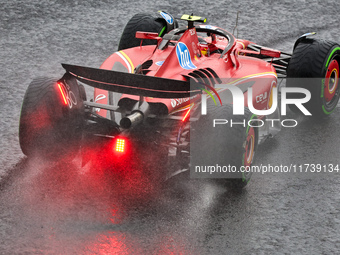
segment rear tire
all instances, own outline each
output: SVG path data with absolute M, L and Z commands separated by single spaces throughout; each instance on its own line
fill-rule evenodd
M 213 107 L 208 115 L 202 116 L 195 127 L 191 135 L 191 147 L 192 167 L 199 166 L 229 166 L 236 171 L 230 172 L 221 172 L 213 176 L 208 173 L 206 177 L 210 178 L 215 176 L 222 179 L 229 184 L 231 183 L 233 188 L 240 189 L 246 186 L 250 180 L 252 173 L 244 170 L 252 165 L 257 147 L 258 136 L 258 132 L 257 128 L 248 126 L 248 121 L 257 119 L 256 115 L 251 114 L 247 107 L 245 110 L 245 115 L 232 115 L 232 105 L 217 106 Z M 213 119 L 229 120 L 227 124 L 213 126 Z M 231 128 L 231 119 L 235 123 Z M 257 126 L 253 122 L 252 126 Z M 244 125 L 239 123 L 246 123 Z
M 22 151 L 27 157 L 40 156 L 50 160 L 54 160 L 67 154 L 71 155 L 75 155 L 79 149 L 82 135 L 82 129 L 84 122 L 84 107 L 76 80 L 70 77 L 66 80 L 67 84 L 64 88 L 66 93 L 71 97 L 72 102 L 68 101 L 67 106 L 64 102 L 60 91 L 58 87 L 58 80 L 44 77 L 33 80 L 28 87 L 23 102 L 21 112 L 19 130 L 19 140 Z
M 120 40 L 118 48 L 119 51 L 129 48 L 140 46 L 142 40 L 136 38 L 136 31 L 148 32 L 152 32 L 160 34 L 166 27 L 165 20 L 164 22 L 159 19 L 152 16 L 152 15 L 141 13 L 133 16 L 129 21 L 125 27 Z M 142 45 L 156 45 L 158 41 L 154 40 L 150 40 L 144 39 Z
M 314 78 L 312 79 L 287 79 L 287 87 L 301 87 L 311 91 L 311 100 L 304 105 L 311 114 L 316 117 L 322 117 L 330 115 L 336 107 L 338 103 L 340 95 L 339 77 L 340 49 L 339 44 L 325 40 L 305 39 L 297 45 L 294 51 L 287 70 L 287 78 Z M 295 112 L 301 112 L 294 105 L 290 105 L 291 110 Z M 292 98 L 299 98 L 299 94 L 292 94 Z

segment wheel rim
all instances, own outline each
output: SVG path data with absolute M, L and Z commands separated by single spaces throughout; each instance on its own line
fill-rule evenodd
M 331 105 L 337 98 L 339 93 L 338 91 L 339 83 L 339 65 L 337 61 L 338 60 L 333 59 L 330 64 L 327 70 L 325 82 L 324 91 L 324 97 L 327 105 Z
M 252 163 L 254 157 L 255 149 L 255 140 L 256 142 L 255 135 L 255 131 L 253 127 L 249 127 L 248 130 L 247 134 L 247 138 L 245 142 L 245 152 L 243 156 L 243 167 L 245 167 L 244 171 L 242 173 L 242 181 L 247 182 L 250 180 L 252 173 L 249 169 L 248 167 L 250 167 Z
M 245 149 L 244 160 L 244 166 L 250 166 L 252 162 L 254 157 L 255 143 L 255 132 L 253 127 L 250 127 L 248 132 L 247 137 Z

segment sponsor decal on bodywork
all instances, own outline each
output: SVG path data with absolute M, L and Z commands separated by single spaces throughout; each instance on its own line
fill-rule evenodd
M 179 42 L 176 47 L 176 52 L 179 63 L 182 68 L 188 70 L 195 69 L 197 68 L 193 63 L 191 59 L 190 53 L 188 48 L 186 44 L 181 42 Z
M 164 62 L 165 61 L 159 61 L 155 63 L 157 66 L 162 66 Z

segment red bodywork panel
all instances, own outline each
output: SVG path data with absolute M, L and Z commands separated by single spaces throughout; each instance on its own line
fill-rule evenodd
M 194 27 L 185 31 L 179 40 L 173 45 L 169 45 L 164 49 L 160 49 L 156 46 L 144 46 L 128 49 L 114 53 L 102 64 L 100 68 L 110 70 L 117 66 L 123 67 L 126 72 L 134 73 L 135 68 L 148 60 L 153 60 L 152 64 L 145 75 L 160 77 L 178 80 L 186 80 L 186 77 L 193 77 L 189 74 L 202 69 L 210 76 L 214 77 L 213 71 L 220 78 L 223 84 L 230 84 L 239 85 L 251 81 L 253 82 L 253 104 L 256 109 L 261 110 L 268 109 L 269 96 L 271 88 L 276 85 L 277 79 L 276 72 L 274 68 L 271 64 L 256 58 L 247 56 L 250 52 L 245 49 L 251 42 L 244 40 L 236 40 L 232 48 L 221 58 L 220 52 L 230 43 L 224 38 L 217 36 L 213 38 L 209 37 L 205 38 L 206 43 L 200 44 L 196 30 Z M 169 114 L 173 114 L 179 112 L 183 112 L 189 108 L 191 103 L 199 103 L 201 96 L 197 94 L 195 97 L 178 99 L 144 98 L 144 100 L 150 103 L 161 103 L 166 105 Z M 99 89 L 95 89 L 94 99 L 96 103 L 108 104 L 108 91 Z M 264 49 L 265 53 L 271 56 L 277 56 L 279 52 Z M 98 109 L 98 113 L 105 118 L 108 112 L 103 109 Z M 120 98 L 127 98 L 138 100 L 138 96 L 127 95 L 125 94 Z M 247 107 L 247 92 L 245 92 L 245 104 Z M 144 37 L 148 35 L 136 33 L 140 37 Z

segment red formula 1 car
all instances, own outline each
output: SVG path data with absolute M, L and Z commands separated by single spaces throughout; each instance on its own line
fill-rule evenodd
M 105 60 L 99 69 L 63 64 L 66 73 L 61 79 L 37 78 L 29 85 L 22 106 L 19 137 L 23 153 L 29 157 L 38 154 L 48 158 L 58 158 L 65 154 L 82 155 L 83 163 L 108 164 L 114 171 L 123 172 L 133 168 L 140 168 L 167 178 L 190 168 L 193 176 L 228 177 L 236 187 L 245 187 L 252 173 L 241 170 L 252 165 L 257 145 L 278 132 L 282 126 L 295 125 L 294 120 L 282 120 L 278 106 L 278 77 L 291 78 L 286 81 L 283 108 L 288 103 L 292 110 L 319 117 L 328 116 L 335 108 L 339 99 L 339 77 L 340 45 L 329 41 L 312 39 L 308 33 L 296 41 L 292 55 L 258 45 L 250 41 L 237 39 L 230 33 L 216 26 L 204 24 L 207 20 L 198 16 L 184 15 L 178 21 L 171 15 L 161 10 L 158 17 L 145 14 L 136 14 L 126 25 L 119 44 L 119 51 L 114 53 Z M 94 87 L 94 98 L 88 101 L 84 84 Z M 178 22 L 186 22 L 184 26 L 179 27 Z M 302 81 L 293 78 L 309 78 Z M 282 109 L 283 117 L 287 110 Z

